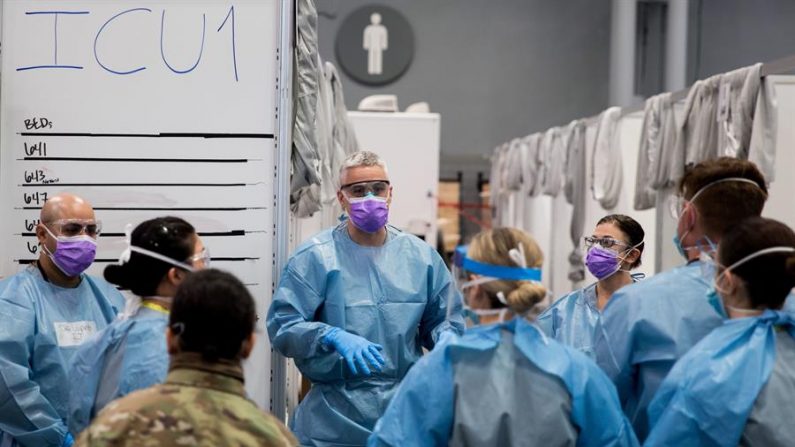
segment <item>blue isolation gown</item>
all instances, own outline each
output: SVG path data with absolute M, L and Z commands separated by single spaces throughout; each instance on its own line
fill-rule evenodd
M 768 310 L 760 316 L 728 320 L 708 335 L 677 362 L 661 386 L 649 409 L 649 419 L 652 428 L 645 446 L 735 446 L 740 445 L 781 446 L 792 445 L 795 434 L 792 419 L 795 402 L 795 323 L 789 314 Z
M 454 337 L 423 359 L 409 372 L 383 417 L 378 423 L 368 443 L 369 447 L 494 446 L 637 446 L 637 441 L 629 423 L 622 411 L 613 385 L 592 361 L 577 351 L 546 337 L 537 327 L 520 318 L 515 318 L 505 324 L 483 326 L 470 330 L 462 337 Z
M 660 273 L 640 282 L 623 287 L 614 294 L 603 310 L 594 342 L 597 363 L 615 383 L 623 407 L 641 442 L 647 437 L 648 429 L 647 408 L 663 380 L 678 359 L 715 328 L 721 325 L 724 319 L 717 306 L 708 299 L 708 292 L 711 285 L 702 275 L 701 261 L 694 262 Z
M 80 284 L 74 288 L 63 288 L 47 282 L 36 265 L 30 265 L 25 270 L 0 282 L 0 430 L 2 434 L 2 447 L 16 444 L 28 447 L 61 446 L 67 432 L 69 382 L 67 372 L 68 365 L 78 346 L 111 323 L 124 307 L 124 298 L 112 285 L 101 279 L 82 274 Z
M 388 226 L 387 242 L 381 247 L 366 247 L 356 244 L 348 235 L 347 224 L 343 222 L 335 228 L 322 232 L 300 247 L 291 258 L 283 273 L 267 318 L 268 331 L 275 350 L 292 359 L 303 375 L 311 380 L 312 388 L 296 410 L 290 424 L 301 445 L 319 446 L 342 445 L 363 445 L 406 373 L 422 356 L 422 348 L 432 349 L 444 332 L 461 333 L 464 329 L 461 298 L 443 261 L 434 249 L 418 238 Z M 382 346 L 386 364 L 382 371 L 366 376 L 354 375 L 338 353 L 320 341 L 336 326 Z
M 165 334 L 168 323 L 168 313 L 142 306 L 132 318 L 115 321 L 92 339 L 80 346 L 72 361 L 69 372 L 70 382 L 69 414 L 68 421 L 70 430 L 75 436 L 88 426 L 93 418 L 111 401 L 124 396 L 136 390 L 146 388 L 163 382 L 168 372 L 169 358 L 166 345 Z

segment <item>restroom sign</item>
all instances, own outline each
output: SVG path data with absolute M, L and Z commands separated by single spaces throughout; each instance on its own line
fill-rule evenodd
M 362 7 L 354 11 L 343 21 L 336 38 L 336 55 L 338 63 L 347 75 L 361 83 L 369 85 L 385 85 L 395 81 L 405 73 L 412 61 L 414 49 L 414 38 L 412 30 L 406 18 L 393 8 L 377 4 Z

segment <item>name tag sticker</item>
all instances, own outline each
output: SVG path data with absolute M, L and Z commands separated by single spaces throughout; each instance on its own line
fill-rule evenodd
M 61 347 L 66 347 L 79 346 L 97 332 L 96 323 L 92 321 L 79 321 L 75 322 L 55 322 L 54 324 L 58 345 Z

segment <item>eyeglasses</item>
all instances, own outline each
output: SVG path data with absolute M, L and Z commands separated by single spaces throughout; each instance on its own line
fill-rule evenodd
M 619 246 L 629 247 L 629 244 L 609 237 L 600 238 L 594 237 L 584 237 L 584 241 L 586 248 L 590 249 L 593 245 L 597 244 L 603 248 L 608 249 Z
M 201 261 L 201 265 L 205 268 L 210 268 L 211 257 L 208 249 L 205 246 L 200 252 L 195 254 L 187 259 L 188 262 L 192 264 Z
M 100 221 L 84 219 L 60 219 L 44 224 L 49 226 L 57 232 L 57 234 L 68 237 L 73 237 L 85 234 L 93 238 L 98 237 L 101 232 L 102 225 Z
M 390 185 L 390 182 L 385 180 L 378 180 L 376 181 L 371 181 L 359 182 L 342 186 L 340 189 L 346 192 L 350 197 L 360 198 L 364 197 L 371 192 L 374 196 L 386 197 L 388 193 Z
M 669 211 L 671 216 L 678 221 L 681 217 L 684 211 L 686 204 L 690 202 L 680 196 L 674 195 L 667 199 Z

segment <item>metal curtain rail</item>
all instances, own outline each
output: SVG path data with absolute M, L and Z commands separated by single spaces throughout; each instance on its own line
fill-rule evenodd
M 770 75 L 786 74 L 795 71 L 795 54 L 789 56 L 774 60 L 763 64 L 760 70 L 760 79 Z M 645 107 L 645 101 L 640 104 L 633 106 L 623 107 L 621 115 L 624 116 L 643 111 Z M 693 85 L 672 93 L 672 101 L 677 102 L 685 99 Z M 597 122 L 601 113 L 580 119 L 587 125 L 593 124 Z
M 272 292 L 275 292 L 280 276 L 287 261 L 289 250 L 289 201 L 290 159 L 292 144 L 292 104 L 293 54 L 296 5 L 294 0 L 281 0 L 279 11 L 280 17 L 278 91 L 278 135 L 277 140 L 275 201 L 273 277 Z M 287 361 L 276 350 L 272 349 L 271 358 L 271 393 L 270 410 L 280 421 L 287 421 Z

